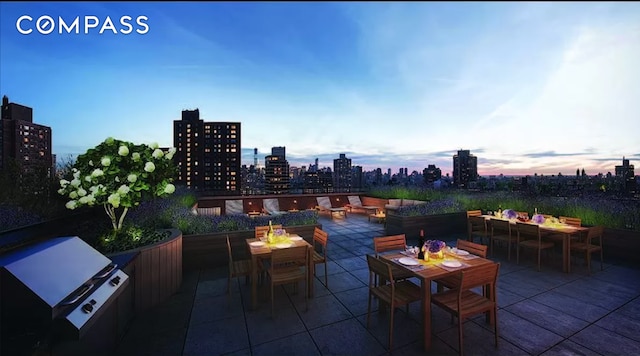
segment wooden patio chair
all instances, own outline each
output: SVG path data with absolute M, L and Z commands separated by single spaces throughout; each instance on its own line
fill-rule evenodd
M 602 242 L 603 230 L 603 226 L 595 226 L 588 229 L 587 235 L 582 241 L 578 242 L 571 243 L 570 247 L 571 251 L 577 251 L 585 254 L 585 259 L 587 266 L 589 274 L 591 274 L 591 254 L 596 252 L 600 252 L 600 260 L 601 270 L 603 270 L 603 246 Z
M 297 283 L 301 281 L 305 281 L 305 303 L 307 311 L 308 309 L 308 300 L 309 296 L 308 287 L 309 284 L 307 268 L 309 268 L 309 250 L 307 246 L 298 246 L 294 247 L 274 249 L 271 253 L 271 263 L 267 271 L 270 279 L 271 313 L 274 317 L 274 287 L 280 285 L 294 283 L 297 291 Z
M 394 311 L 396 307 L 406 306 L 408 315 L 409 304 L 422 299 L 421 287 L 408 280 L 398 281 L 392 270 L 391 265 L 371 255 L 367 254 L 367 259 L 369 270 L 369 290 L 367 316 L 367 329 L 370 325 L 371 301 L 373 296 L 377 297 L 379 303 L 381 301 L 389 305 L 390 314 L 389 319 L 388 349 L 392 350 Z M 385 282 L 378 285 L 377 280 Z
M 470 253 L 478 256 L 484 258 L 488 257 L 487 256 L 488 245 L 479 244 L 472 242 L 464 240 L 458 239 L 456 244 L 456 248 L 462 250 L 468 251 Z M 459 281 L 459 276 L 447 276 L 445 277 L 434 280 L 437 286 L 438 293 L 439 292 L 443 291 L 444 287 L 450 289 L 454 288 Z
M 228 253 L 229 271 L 227 287 L 227 292 L 230 297 L 231 291 L 231 281 L 233 278 L 245 276 L 247 283 L 249 277 L 251 274 L 251 260 L 246 259 L 240 260 L 234 260 L 231 247 L 230 242 L 228 235 L 227 234 L 226 239 Z
M 327 253 L 328 233 L 324 231 L 317 227 L 314 228 L 313 243 L 313 253 L 312 260 L 313 258 L 314 277 L 315 275 L 315 266 L 323 262 L 325 271 L 324 275 L 325 277 L 325 285 L 328 289 Z M 321 252 L 320 254 L 319 249 Z
M 476 215 L 472 215 L 467 217 L 468 233 L 468 240 L 473 242 L 477 236 L 482 244 L 486 238 L 490 243 L 490 233 L 487 221 L 484 217 Z
M 535 249 L 537 252 L 537 268 L 540 272 L 541 258 L 541 251 L 544 249 L 554 248 L 554 243 L 542 240 L 542 236 L 539 225 L 517 222 L 516 221 L 517 239 L 517 262 L 519 265 L 519 256 L 520 246 Z
M 508 260 L 510 260 L 511 248 L 512 244 L 517 244 L 517 238 L 514 230 L 510 222 L 496 219 L 492 219 L 489 223 L 491 247 L 491 254 L 493 257 L 494 251 L 495 240 L 496 241 L 506 242 L 507 246 L 507 254 Z
M 458 283 L 452 289 L 439 293 L 433 294 L 431 298 L 431 302 L 449 313 L 458 320 L 459 354 L 464 355 L 463 328 L 463 323 L 465 319 L 483 313 L 490 312 L 491 316 L 490 320 L 493 322 L 494 330 L 495 346 L 498 347 L 498 323 L 497 316 L 496 285 L 500 264 L 498 263 L 493 263 L 482 265 L 461 271 L 456 275 Z M 483 291 L 487 291 L 483 296 L 471 290 L 477 287 L 482 287 Z

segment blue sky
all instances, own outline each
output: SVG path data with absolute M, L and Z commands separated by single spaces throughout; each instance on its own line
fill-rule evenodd
M 478 157 L 479 174 L 574 174 L 578 167 L 590 174 L 612 172 L 623 156 L 640 166 L 640 3 L 471 2 L 413 3 L 380 2 L 276 3 L 128 2 L 40 3 L 0 2 L 0 94 L 34 109 L 34 122 L 53 127 L 53 150 L 60 158 L 82 152 L 110 136 L 126 140 L 172 146 L 173 120 L 179 119 L 182 110 L 198 108 L 205 121 L 236 121 L 242 123 L 243 164 L 253 163 L 253 147 L 259 148 L 260 164 L 273 146 L 286 146 L 288 159 L 292 165 L 308 165 L 318 156 L 321 166 L 331 166 L 341 152 L 366 169 L 407 167 L 411 172 L 435 163 L 445 174 L 452 171 L 452 156 L 458 149 L 468 149 Z M 76 17 L 96 16 L 101 22 L 86 35 L 82 23 L 78 33 L 39 34 L 34 23 L 43 15 L 51 16 L 58 27 L 60 16 L 68 25 Z M 132 16 L 133 33 L 124 35 L 119 20 L 124 15 Z M 149 29 L 145 34 L 135 33 L 137 16 L 146 16 Z M 28 36 L 19 33 L 15 24 L 21 15 L 29 15 L 34 20 L 21 22 L 22 29 L 34 29 Z M 107 16 L 114 21 L 115 32 L 98 33 Z

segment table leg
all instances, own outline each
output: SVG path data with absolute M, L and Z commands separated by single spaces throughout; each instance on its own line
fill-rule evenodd
M 309 255 L 309 266 L 307 269 L 309 273 L 308 280 L 308 294 L 309 298 L 312 298 L 314 294 L 315 264 L 313 261 L 313 249 L 311 246 L 308 251 Z
M 423 334 L 424 350 L 428 352 L 431 347 L 431 304 L 430 300 L 431 286 L 431 280 L 422 279 L 421 283 L 421 287 L 423 296 L 421 306 L 423 317 Z
M 571 235 L 568 235 L 567 238 L 567 273 L 570 273 L 571 267 L 571 252 L 570 248 L 571 242 Z
M 251 291 L 252 299 L 252 309 L 256 309 L 257 307 L 257 267 L 258 261 L 257 256 L 253 255 L 252 256 L 251 270 L 251 275 L 252 293 Z
M 568 234 L 564 234 L 563 241 L 563 270 L 566 274 L 567 273 L 569 272 L 568 267 L 568 257 L 567 259 L 568 251 L 568 244 L 569 236 Z

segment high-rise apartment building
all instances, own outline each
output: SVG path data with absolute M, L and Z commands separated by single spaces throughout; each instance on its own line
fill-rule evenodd
M 471 154 L 469 150 L 459 150 L 453 157 L 453 177 L 454 185 L 459 188 L 469 188 L 469 183 L 477 181 L 477 157 Z
M 205 122 L 200 119 L 199 109 L 182 111 L 182 120 L 174 120 L 174 146 L 177 150 L 175 159 L 180 171 L 178 181 L 185 184 L 189 188 L 209 194 L 224 195 L 241 194 L 241 124 L 237 122 Z
M 52 131 L 50 127 L 33 123 L 33 110 L 29 107 L 14 103 L 10 103 L 6 94 L 2 99 L 0 122 L 0 171 L 8 170 L 13 163 L 16 167 L 19 180 L 26 174 L 43 173 L 41 174 L 50 179 L 53 175 L 55 163 L 52 154 Z
M 351 181 L 353 191 L 362 191 L 364 187 L 364 176 L 362 166 L 352 166 L 352 183 Z
M 634 169 L 634 165 L 630 165 L 629 160 L 623 157 L 622 165 L 615 165 L 615 176 L 619 179 L 623 181 L 623 189 L 627 192 L 631 193 L 635 193 L 636 189 L 636 185 Z
M 345 154 L 340 154 L 338 159 L 334 159 L 333 178 L 333 186 L 335 192 L 350 192 L 352 187 L 352 172 L 351 159 L 347 158 Z
M 286 159 L 285 151 L 285 147 L 272 147 L 272 154 L 265 157 L 265 194 L 287 194 L 290 190 L 290 186 L 289 165 Z

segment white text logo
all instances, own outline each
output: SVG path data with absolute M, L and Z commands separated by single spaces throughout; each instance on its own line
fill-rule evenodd
M 108 16 L 102 20 L 97 16 L 88 15 L 86 16 L 78 16 L 70 20 L 66 20 L 58 16 L 57 21 L 52 17 L 47 15 L 43 15 L 34 20 L 30 15 L 23 15 L 18 18 L 16 22 L 16 28 L 21 34 L 26 35 L 31 34 L 35 29 L 39 34 L 48 35 L 53 33 L 62 34 L 69 34 L 73 33 L 78 34 L 82 33 L 86 34 L 93 33 L 97 33 L 102 34 L 106 32 L 116 34 L 131 34 L 135 28 L 135 32 L 142 35 L 148 33 L 149 29 L 148 20 L 148 16 L 138 16 L 134 19 L 130 16 L 126 15 L 120 17 L 116 23 Z

